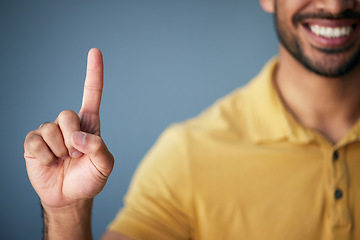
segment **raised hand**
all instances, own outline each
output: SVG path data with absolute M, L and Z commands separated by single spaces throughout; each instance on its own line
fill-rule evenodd
M 42 124 L 38 129 L 31 132 L 26 136 L 24 147 L 25 148 L 24 155 L 26 163 L 28 175 L 32 185 L 39 196 L 44 207 L 55 208 L 59 208 L 75 204 L 80 200 L 91 199 L 102 190 L 112 170 L 114 162 L 114 158 L 107 148 L 100 136 L 100 120 L 99 113 L 103 84 L 103 64 L 101 51 L 97 49 L 91 49 L 88 55 L 87 70 L 81 109 L 78 114 L 72 111 L 62 111 L 54 122 Z

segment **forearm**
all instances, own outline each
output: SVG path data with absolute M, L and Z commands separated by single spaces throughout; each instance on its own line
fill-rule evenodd
M 44 222 L 43 240 L 55 240 L 59 239 L 76 240 L 88 240 L 92 239 L 91 228 L 91 217 L 92 205 L 93 199 L 89 200 L 83 200 L 78 202 L 77 204 L 60 208 L 50 208 L 43 205 Z

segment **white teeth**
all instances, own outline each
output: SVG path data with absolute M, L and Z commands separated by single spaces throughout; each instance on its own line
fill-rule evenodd
M 341 27 L 334 27 L 336 28 L 330 27 L 325 27 L 317 25 L 312 25 L 311 24 L 310 29 L 314 34 L 327 38 L 337 38 L 341 37 L 348 36 L 352 33 L 353 29 L 351 26 Z

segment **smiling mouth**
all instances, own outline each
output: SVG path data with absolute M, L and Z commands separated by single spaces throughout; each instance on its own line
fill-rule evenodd
M 316 24 L 305 24 L 305 27 L 310 31 L 317 36 L 329 39 L 333 39 L 347 37 L 351 35 L 351 33 L 353 33 L 357 26 L 357 24 L 354 24 L 346 26 L 333 26 L 335 27 L 329 26 L 324 26 Z
M 310 29 L 315 35 L 327 38 L 337 38 L 346 37 L 348 36 L 354 31 L 355 27 L 355 26 L 334 27 L 326 27 L 318 25 L 313 25 L 309 27 Z

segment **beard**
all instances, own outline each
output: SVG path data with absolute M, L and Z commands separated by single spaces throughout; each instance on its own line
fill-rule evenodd
M 302 42 L 287 29 L 291 29 L 285 25 L 285 21 L 279 18 L 277 3 L 275 4 L 274 22 L 278 38 L 283 47 L 301 64 L 310 71 L 318 75 L 326 77 L 331 77 L 333 78 L 343 76 L 350 72 L 359 65 L 360 59 L 360 49 L 358 46 L 354 51 L 354 44 L 350 44 L 345 47 L 333 49 L 329 48 L 320 48 L 313 46 L 316 51 L 323 53 L 324 57 L 320 60 L 315 60 L 310 57 L 312 56 L 307 55 L 304 49 Z M 345 12 L 339 16 L 334 16 L 326 13 L 297 15 L 293 17 L 292 25 L 297 26 L 301 20 L 310 18 L 315 19 L 330 19 L 359 18 L 359 14 L 351 12 Z M 353 51 L 353 53 L 345 59 L 340 56 L 348 51 Z

